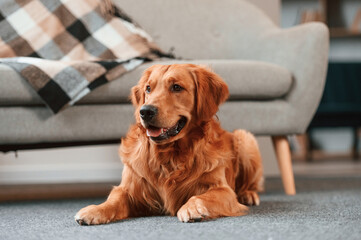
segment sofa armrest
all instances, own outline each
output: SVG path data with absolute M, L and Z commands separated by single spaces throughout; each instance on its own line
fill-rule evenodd
M 295 116 L 293 120 L 298 133 L 304 132 L 308 126 L 319 104 L 323 91 L 325 83 L 328 63 L 329 37 L 329 31 L 325 24 L 321 23 L 313 22 L 286 29 L 280 29 L 268 33 L 258 40 L 259 48 L 255 53 L 250 53 L 250 58 L 254 60 L 264 61 L 277 64 L 289 70 L 293 76 L 293 85 L 290 92 L 285 99 L 290 105 L 290 116 Z

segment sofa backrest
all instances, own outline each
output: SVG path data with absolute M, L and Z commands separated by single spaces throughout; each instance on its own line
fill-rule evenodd
M 247 1 L 239 0 L 131 0 L 114 0 L 114 3 L 129 15 L 149 33 L 162 50 L 167 52 L 174 47 L 174 54 L 178 57 L 193 59 L 247 59 L 251 56 L 257 55 L 257 48 L 262 36 L 273 30 L 277 31 L 278 27 L 268 18 L 265 13 Z

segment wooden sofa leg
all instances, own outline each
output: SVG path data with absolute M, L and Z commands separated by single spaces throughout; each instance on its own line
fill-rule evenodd
M 285 192 L 288 195 L 295 195 L 296 193 L 294 178 L 292 166 L 291 154 L 289 144 L 286 136 L 272 136 L 273 143 L 277 158 L 279 167 L 281 174 L 282 179 Z

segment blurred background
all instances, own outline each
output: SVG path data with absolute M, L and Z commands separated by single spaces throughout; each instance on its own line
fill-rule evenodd
M 322 21 L 330 27 L 330 44 L 329 65 L 325 90 L 321 103 L 311 124 L 306 134 L 297 136 L 289 136 L 292 152 L 294 174 L 298 177 L 361 176 L 360 142 L 361 108 L 361 0 L 248 0 L 264 10 L 274 22 L 283 28 L 287 28 L 310 21 Z M 109 145 L 56 148 L 52 149 L 24 150 L 16 152 L 0 153 L 0 200 L 13 199 L 31 199 L 35 196 L 49 198 L 79 196 L 92 196 L 107 195 L 111 185 L 119 184 L 121 176 L 122 165 L 117 154 L 118 144 L 110 144 Z M 266 177 L 280 177 L 270 137 L 258 137 L 263 158 Z
M 290 140 L 296 174 L 318 173 L 348 175 L 353 174 L 360 174 L 360 153 L 361 145 L 360 141 L 361 111 L 361 0 L 282 0 L 281 27 L 285 28 L 311 21 L 321 21 L 328 25 L 330 32 L 330 40 L 329 63 L 325 89 L 320 105 L 309 127 L 307 134 L 300 136 L 291 136 Z

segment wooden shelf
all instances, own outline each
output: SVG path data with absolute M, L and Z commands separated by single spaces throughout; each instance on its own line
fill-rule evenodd
M 351 31 L 350 29 L 342 28 L 330 28 L 330 36 L 334 38 L 352 37 L 361 37 L 361 33 L 360 31 L 358 32 Z
M 349 26 L 345 26 L 345 22 L 340 9 L 341 4 L 343 4 L 341 0 L 318 0 L 320 8 L 318 9 L 312 9 L 303 11 L 301 17 L 301 23 L 313 21 L 319 21 L 323 22 L 329 26 L 330 32 L 330 37 L 336 38 L 361 37 L 361 3 L 359 8 L 354 17 L 353 23 Z

